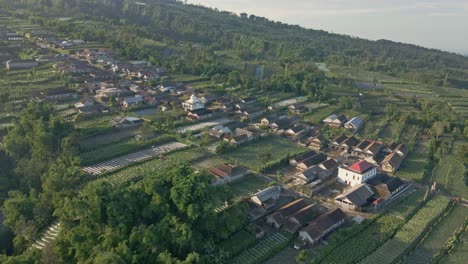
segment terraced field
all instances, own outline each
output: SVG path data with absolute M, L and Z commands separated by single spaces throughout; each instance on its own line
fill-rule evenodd
M 466 264 L 467 262 L 468 250 L 468 227 L 461 236 L 460 240 L 455 246 L 439 263 L 448 264 Z
M 150 159 L 163 154 L 187 147 L 187 145 L 177 142 L 173 142 L 162 145 L 130 154 L 107 161 L 96 164 L 91 166 L 87 166 L 82 169 L 89 174 L 95 175 L 99 175 L 106 172 L 110 172 L 127 166 L 133 163 L 139 162 Z
M 468 186 L 465 185 L 464 180 L 464 166 L 457 160 L 453 157 L 447 155 L 442 158 L 437 166 L 433 172 L 432 181 L 436 181 L 439 185 L 439 188 L 443 188 L 443 189 L 451 194 L 464 197 L 466 199 L 468 199 Z
M 266 237 L 261 240 L 254 246 L 244 251 L 239 255 L 233 259 L 231 263 L 236 264 L 254 264 L 261 263 L 265 260 L 274 252 L 279 249 L 286 247 L 290 241 L 289 237 L 281 233 L 275 233 Z
M 260 167 L 264 165 L 260 159 L 259 160 L 259 155 L 266 153 L 270 153 L 271 155 L 270 161 L 275 161 L 283 158 L 290 154 L 292 156 L 300 153 L 305 151 L 307 148 L 300 147 L 292 143 L 287 140 L 277 137 L 268 137 L 251 142 L 248 144 L 237 148 L 233 151 L 224 155 L 226 157 L 233 160 L 238 161 L 239 164 L 253 170 L 256 170 Z
M 396 173 L 396 175 L 405 179 L 412 180 L 419 182 L 421 182 L 423 178 L 423 169 L 425 165 L 429 145 L 429 141 L 421 139 L 419 142 L 417 142 L 413 149 L 409 154 L 404 160 L 399 169 Z
M 427 237 L 412 251 L 408 257 L 406 257 L 402 263 L 409 264 L 422 264 L 431 263 L 436 254 L 438 254 L 445 244 L 446 242 L 459 227 L 462 226 L 465 220 L 468 215 L 468 207 L 463 206 L 459 204 L 454 204 L 453 208 L 448 212 L 446 216 L 441 219 L 432 229 L 427 235 Z
M 128 167 L 117 172 L 111 174 L 101 179 L 109 182 L 113 185 L 117 185 L 122 184 L 126 182 L 135 180 L 158 172 L 172 167 L 180 163 L 190 163 L 198 160 L 202 158 L 209 153 L 200 148 L 190 148 L 182 151 L 178 151 L 164 155 L 164 159 L 160 159 L 156 158 L 137 165 Z
M 362 261 L 360 263 L 364 264 L 387 263 L 392 263 L 406 251 L 425 231 L 426 227 L 440 215 L 446 209 L 449 204 L 449 200 L 445 197 L 441 196 L 435 196 L 407 222 L 402 227 L 395 235 L 395 236 L 386 242 Z

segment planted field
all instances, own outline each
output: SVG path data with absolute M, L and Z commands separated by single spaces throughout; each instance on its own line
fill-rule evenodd
M 107 133 L 103 135 L 93 136 L 94 137 L 84 138 L 80 139 L 80 150 L 83 151 L 89 151 L 97 148 L 97 147 L 109 144 L 130 138 L 136 135 L 137 129 L 138 128 L 129 128 L 127 129 L 121 129 L 114 133 Z
M 242 229 L 242 230 L 229 237 L 229 238 L 221 243 L 220 247 L 230 254 L 230 256 L 234 256 L 241 252 L 243 250 L 251 246 L 256 243 L 256 238 L 254 234 L 252 234 L 244 229 Z
M 180 151 L 177 151 L 172 153 L 166 154 L 163 159 L 153 159 L 140 164 L 123 169 L 117 172 L 111 174 L 102 179 L 109 182 L 113 185 L 118 185 L 144 177 L 161 171 L 175 166 L 180 163 L 189 163 L 197 160 L 204 157 L 207 153 L 203 149 L 197 148 L 191 148 Z
M 388 210 L 388 213 L 402 220 L 404 220 L 408 218 L 414 211 L 424 200 L 425 194 L 425 190 L 423 189 L 419 189 L 421 190 L 418 190 L 412 194 L 402 202 L 395 206 L 391 206 L 393 207 Z
M 445 197 L 441 196 L 437 196 L 432 199 L 412 217 L 409 221 L 404 224 L 400 230 L 396 233 L 394 237 L 389 240 L 371 254 L 364 259 L 361 263 L 367 263 L 371 264 L 378 263 L 392 263 L 403 254 L 414 243 L 422 236 L 431 222 L 438 218 L 439 215 L 446 209 L 449 204 L 449 200 Z
M 304 118 L 304 119 L 313 123 L 322 123 L 322 120 L 329 116 L 329 115 L 333 114 L 338 111 L 339 111 L 340 107 L 341 106 L 335 105 L 327 105 L 329 106 L 322 107 L 313 111 L 313 113 L 305 115 Z
M 185 133 L 189 131 L 196 131 L 201 130 L 205 128 L 212 127 L 218 125 L 223 125 L 232 122 L 232 120 L 230 119 L 225 118 L 222 118 L 214 120 L 198 123 L 192 125 L 181 127 L 176 130 L 179 133 Z
M 466 228 L 463 234 L 462 233 L 459 239 L 459 240 L 453 249 L 446 255 L 444 257 L 439 263 L 450 264 L 466 264 L 467 262 L 468 250 L 468 228 Z
M 432 181 L 439 183 L 438 187 L 441 188 L 441 187 L 446 191 L 454 195 L 461 196 L 468 200 L 468 187 L 464 181 L 464 166 L 457 160 L 453 157 L 447 155 L 442 158 L 437 166 L 433 172 Z
M 459 204 L 454 204 L 453 208 L 448 212 L 446 216 L 441 219 L 432 229 L 428 234 L 426 238 L 417 246 L 403 262 L 404 263 L 413 264 L 422 264 L 431 263 L 433 259 L 440 251 L 444 246 L 446 242 L 459 227 L 463 225 L 465 219 L 468 215 L 468 207 L 463 206 Z
M 113 158 L 131 153 L 153 145 L 160 144 L 174 140 L 174 138 L 169 135 L 162 135 L 158 137 L 147 141 L 143 140 L 139 140 L 128 138 L 117 143 L 98 147 L 90 151 L 80 153 L 81 160 L 83 165 L 93 164 L 98 162 L 108 160 Z
M 139 162 L 150 159 L 163 154 L 187 147 L 187 145 L 177 142 L 170 143 L 137 152 L 113 159 L 108 161 L 102 162 L 92 166 L 87 166 L 83 168 L 84 171 L 93 175 L 97 175 L 101 174 L 105 172 L 110 172 L 127 166 L 133 163 Z
M 337 263 L 355 263 L 373 251 L 388 239 L 391 234 L 398 228 L 403 221 L 391 215 L 384 215 L 379 218 L 367 228 L 356 235 L 336 249 L 320 263 L 328 263 L 332 264 Z
M 261 240 L 254 246 L 244 251 L 239 255 L 233 259 L 231 263 L 238 264 L 259 264 L 266 260 L 273 254 L 279 250 L 287 246 L 291 239 L 285 235 L 281 233 L 274 233 Z
M 199 161 L 192 165 L 195 167 L 195 168 L 203 170 L 208 169 L 214 166 L 216 166 L 220 164 L 223 164 L 228 162 L 227 160 L 217 155 L 204 159 Z
M 237 161 L 239 164 L 254 170 L 256 170 L 265 165 L 262 161 L 260 155 L 267 153 L 272 154 L 267 163 L 276 161 L 286 157 L 289 155 L 292 156 L 304 152 L 307 148 L 300 147 L 292 143 L 287 140 L 277 137 L 269 137 L 267 138 L 263 138 L 250 143 L 244 146 L 240 146 L 233 151 L 224 155 L 228 158 Z
M 419 182 L 421 182 L 423 178 L 424 167 L 426 162 L 427 152 L 428 154 L 429 141 L 421 139 L 419 142 L 417 142 L 413 149 L 409 154 L 404 160 L 397 172 L 396 175 L 405 179 L 412 180 Z

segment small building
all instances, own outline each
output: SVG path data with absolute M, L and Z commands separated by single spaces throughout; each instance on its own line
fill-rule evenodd
M 305 170 L 313 166 L 321 163 L 327 160 L 327 155 L 326 155 L 322 153 L 318 153 L 318 154 L 304 160 L 297 165 L 298 168 Z
M 305 105 L 301 103 L 296 103 L 298 104 L 293 104 L 289 106 L 288 107 L 288 111 L 292 113 L 305 113 L 309 110 L 308 109 Z
M 34 97 L 38 100 L 47 100 L 51 101 L 58 100 L 71 99 L 78 98 L 77 94 L 74 90 L 62 88 L 56 88 L 54 89 L 50 89 L 44 90 L 38 93 L 34 94 Z
M 381 164 L 382 170 L 387 172 L 394 173 L 400 166 L 403 160 L 403 157 L 398 154 L 397 152 L 392 152 L 394 153 L 389 154 L 386 156 L 385 157 Z
M 338 164 L 335 159 L 330 158 L 330 159 L 327 160 L 318 165 L 319 166 L 323 169 L 329 171 L 331 173 L 333 173 L 336 169 L 338 166 Z
M 346 215 L 341 209 L 337 208 L 326 213 L 320 216 L 313 221 L 305 227 L 300 230 L 299 234 L 299 238 L 310 243 L 311 244 L 315 244 L 328 234 L 343 224 L 345 220 Z
M 128 97 L 123 99 L 122 106 L 125 108 L 130 108 L 130 107 L 139 105 L 143 104 L 144 101 L 142 96 L 138 95 L 137 95 L 133 97 Z
M 347 118 L 343 115 L 337 116 L 336 114 L 332 114 L 323 120 L 324 123 L 329 126 L 334 127 L 342 127 L 345 123 L 347 120 Z
M 362 126 L 363 122 L 361 118 L 359 117 L 353 117 L 352 119 L 345 123 L 344 127 L 350 129 L 357 130 Z
M 353 147 L 352 146 L 351 155 L 361 158 L 365 159 L 370 158 L 374 159 L 375 157 L 381 153 L 384 148 L 384 146 L 382 142 L 380 142 L 372 140 L 365 139 L 360 142 L 360 143 Z
M 394 152 L 398 154 L 399 156 L 404 157 L 408 154 L 408 152 L 407 148 L 405 144 L 401 144 L 393 143 L 386 147 L 384 151 L 389 154 Z
M 329 148 L 335 150 L 341 150 L 341 144 L 348 138 L 345 134 L 335 137 L 337 138 L 332 139 L 330 143 L 329 144 Z
M 309 205 L 310 204 L 303 199 L 305 198 L 299 198 L 285 205 L 279 209 L 275 212 L 266 217 L 266 222 L 269 224 L 278 229 L 282 227 L 287 221 L 289 217 L 290 216 L 297 212 L 301 209 Z
M 302 135 L 306 133 L 307 129 L 305 126 L 301 125 L 296 125 L 298 126 L 295 126 L 286 130 L 285 134 L 291 137 L 296 139 L 302 136 Z
M 29 59 L 25 60 L 13 59 L 15 60 L 10 60 L 6 62 L 6 69 L 8 70 L 23 69 L 27 69 L 36 67 L 40 64 L 35 60 Z
M 294 126 L 294 123 L 288 118 L 281 118 L 283 119 L 279 119 L 270 124 L 270 128 L 275 132 L 278 134 L 282 134 L 283 133 Z
M 338 148 L 341 151 L 349 152 L 350 150 L 358 144 L 359 144 L 359 140 L 353 136 L 350 136 L 342 142 Z
M 314 150 L 318 151 L 327 147 L 327 142 L 325 138 L 322 136 L 320 135 L 309 139 L 306 143 L 306 146 Z
M 214 180 L 213 185 L 221 185 L 229 183 L 240 179 L 246 175 L 247 171 L 245 168 L 238 166 L 227 164 L 221 164 L 216 166 L 209 169 L 208 171 L 213 177 L 214 175 Z
M 292 215 L 288 218 L 288 222 L 284 225 L 284 230 L 292 234 L 296 233 L 296 231 L 305 226 L 313 220 L 319 215 L 319 211 L 314 207 L 318 206 L 314 204 L 310 204 Z
M 213 117 L 214 115 L 213 111 L 205 108 L 201 108 L 203 109 L 191 110 L 189 111 L 187 115 L 187 119 L 194 121 L 201 120 L 205 120 Z
M 366 205 L 371 203 L 375 194 L 371 186 L 365 183 L 361 183 L 363 184 L 356 185 L 345 191 L 334 199 L 336 204 L 345 209 L 352 210 L 357 210 L 361 208 Z
M 251 198 L 251 201 L 258 206 L 264 207 L 265 209 L 269 209 L 273 207 L 276 203 L 276 202 L 279 198 L 281 191 L 281 187 L 279 186 L 271 186 L 254 194 Z
M 241 114 L 241 119 L 247 120 L 248 119 L 253 119 L 261 116 L 266 110 L 260 107 L 248 107 L 243 110 Z
M 182 103 L 182 107 L 183 107 L 185 111 L 191 111 L 195 110 L 204 109 L 205 108 L 205 104 L 193 94 L 192 94 L 189 100 L 186 101 Z
M 94 100 L 90 98 L 85 98 L 83 99 L 79 102 L 74 105 L 76 109 L 79 109 L 85 107 L 93 106 L 94 104 Z
M 338 172 L 338 182 L 353 186 L 363 183 L 371 179 L 377 175 L 377 167 L 370 163 L 364 160 L 362 160 L 353 164 L 348 167 L 339 167 Z
M 114 120 L 115 124 L 116 122 L 116 127 L 119 128 L 128 127 L 137 126 L 143 123 L 143 120 L 139 118 L 133 117 L 124 117 L 126 118 Z
M 379 174 L 378 176 L 368 182 L 371 186 L 373 186 L 378 196 L 385 201 L 392 199 L 393 197 L 405 188 L 406 184 L 404 181 L 403 181 L 398 177 L 393 177 L 386 174 Z
M 294 180 L 302 183 L 305 184 L 312 182 L 320 178 L 321 179 L 329 177 L 332 173 L 329 171 L 324 169 L 318 165 L 315 165 L 301 172 L 294 175 Z
M 295 167 L 296 166 L 300 163 L 306 159 L 307 159 L 316 155 L 318 153 L 314 151 L 309 151 L 305 153 L 304 153 L 293 158 L 289 160 L 290 165 Z

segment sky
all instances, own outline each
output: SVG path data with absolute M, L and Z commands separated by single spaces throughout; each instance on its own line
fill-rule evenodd
M 189 3 L 202 5 L 239 14 L 243 12 L 291 24 L 295 24 L 314 29 L 321 29 L 330 32 L 349 35 L 374 40 L 385 39 L 465 54 L 468 54 L 468 0 L 336 0 L 188 0 Z

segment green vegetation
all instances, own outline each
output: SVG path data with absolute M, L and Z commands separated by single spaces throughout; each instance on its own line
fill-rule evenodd
M 243 229 L 230 237 L 221 244 L 220 248 L 229 253 L 230 256 L 234 256 L 241 252 L 242 251 L 254 245 L 256 241 L 255 235 Z
M 286 234 L 280 233 L 275 233 L 268 236 L 259 241 L 256 245 L 244 251 L 239 255 L 232 260 L 232 263 L 237 264 L 259 264 L 261 263 L 280 251 L 290 243 L 292 236 Z
M 409 256 L 404 259 L 403 263 L 423 264 L 432 262 L 435 257 L 441 250 L 457 229 L 461 227 L 467 219 L 468 213 L 468 208 L 458 204 L 454 204 L 450 211 L 437 222 L 435 226 L 433 226 L 422 242 L 419 243 Z
M 403 255 L 406 251 L 408 249 L 424 235 L 430 225 L 442 214 L 449 204 L 448 198 L 441 196 L 435 196 L 423 207 L 407 222 L 402 227 L 395 235 L 395 236 L 365 258 L 361 263 L 375 263 L 379 262 L 390 263 L 396 260 Z
M 422 182 L 424 174 L 423 168 L 425 167 L 427 156 L 429 144 L 428 140 L 420 140 L 415 146 L 408 156 L 406 157 L 396 175 L 405 179 L 417 181 Z
M 454 195 L 458 195 L 468 200 L 468 187 L 465 183 L 464 175 L 465 169 L 462 163 L 454 158 L 447 155 L 441 159 L 439 163 L 433 172 L 433 176 L 432 181 L 438 182 L 438 187 Z
M 224 156 L 235 161 L 239 164 L 254 170 L 260 170 L 270 164 L 276 164 L 281 160 L 295 155 L 305 151 L 305 148 L 299 147 L 284 139 L 277 137 L 268 137 L 259 139 L 243 146 L 238 147 L 233 151 L 226 154 Z M 264 153 L 272 154 L 268 158 L 261 158 Z

